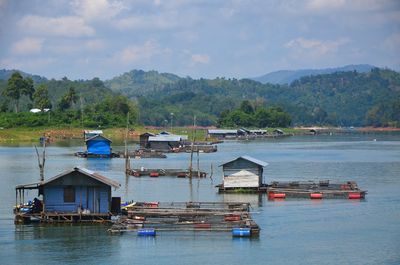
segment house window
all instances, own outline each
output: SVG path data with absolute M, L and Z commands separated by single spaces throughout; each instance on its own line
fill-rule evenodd
M 69 202 L 75 202 L 75 188 L 72 186 L 68 186 L 64 188 L 64 202 L 68 203 Z

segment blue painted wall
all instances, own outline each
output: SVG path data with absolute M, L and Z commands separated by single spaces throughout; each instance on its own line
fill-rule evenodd
M 111 153 L 111 143 L 107 139 L 101 138 L 96 138 L 86 141 L 87 149 L 88 153 L 99 155 L 110 155 Z
M 78 212 L 78 207 L 80 206 L 84 209 L 89 209 L 91 213 L 108 213 L 110 206 L 111 188 L 108 186 L 88 187 L 90 186 L 75 186 L 75 202 L 64 202 L 64 186 L 48 186 L 43 188 L 43 194 L 45 211 L 50 212 Z

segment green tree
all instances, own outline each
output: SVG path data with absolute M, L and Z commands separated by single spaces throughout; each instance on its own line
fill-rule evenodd
M 19 112 L 19 103 L 21 96 L 25 95 L 32 99 L 32 96 L 34 92 L 33 79 L 29 78 L 24 79 L 20 73 L 18 72 L 14 72 L 10 78 L 8 80 L 7 86 L 5 90 L 3 91 L 3 95 L 10 98 L 14 101 L 15 111 L 16 113 Z
M 58 108 L 61 110 L 65 110 L 70 108 L 74 106 L 74 105 L 77 101 L 78 98 L 75 91 L 74 87 L 71 86 L 68 91 L 68 92 L 64 94 L 61 98 L 58 103 Z
M 42 110 L 46 108 L 49 108 L 49 110 L 52 106 L 51 102 L 49 98 L 48 89 L 46 85 L 42 84 L 36 89 L 36 90 L 33 96 L 34 103 L 36 107 Z
M 250 102 L 251 101 L 245 100 L 241 102 L 241 104 L 239 109 L 243 112 L 247 114 L 252 114 L 254 113 L 254 109 Z

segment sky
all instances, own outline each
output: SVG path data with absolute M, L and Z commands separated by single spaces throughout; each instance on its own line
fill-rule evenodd
M 90 79 L 96 77 L 106 80 L 134 69 L 172 73 L 182 77 L 203 78 L 213 78 L 217 77 L 236 78 L 257 77 L 273 71 L 338 67 L 350 64 L 368 64 L 400 71 L 400 0 L 209 0 L 15 0 L 0 0 L 0 69 L 15 69 L 49 78 Z

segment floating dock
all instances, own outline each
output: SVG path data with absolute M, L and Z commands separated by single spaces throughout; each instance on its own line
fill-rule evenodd
M 297 181 L 287 182 L 272 182 L 267 188 L 268 198 L 272 199 L 297 198 L 322 199 L 364 199 L 367 192 L 363 190 L 359 189 L 357 183 L 353 181 L 349 181 L 344 183 L 331 183 L 327 180 L 323 181 L 316 182 L 312 181 L 302 182 Z
M 349 181 L 342 183 L 330 183 L 329 180 L 319 181 L 320 182 L 310 181 L 301 181 L 281 182 L 275 181 L 268 185 L 267 184 L 263 184 L 258 187 L 248 188 L 224 188 L 223 185 L 217 185 L 218 191 L 221 193 L 267 193 L 269 199 L 301 198 L 318 199 L 364 199 L 367 193 L 367 191 L 359 189 L 357 183 L 353 181 Z
M 109 230 L 108 232 L 117 233 L 137 231 L 138 233 L 144 229 L 153 229 L 157 231 L 231 231 L 233 236 L 259 236 L 260 227 L 252 220 L 250 213 L 250 203 L 231 203 L 209 202 L 166 203 L 150 202 L 147 203 L 133 203 L 123 208 L 125 215 L 118 220 Z
M 190 173 L 188 169 L 128 169 L 126 174 L 137 177 L 146 176 L 154 177 L 165 176 L 175 176 L 179 178 L 185 178 L 190 176 Z M 192 170 L 192 177 L 195 178 L 205 178 L 207 175 L 207 173 L 203 171 Z

